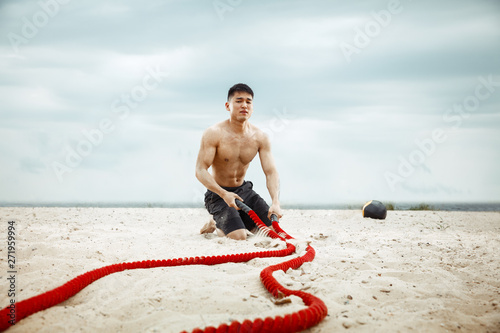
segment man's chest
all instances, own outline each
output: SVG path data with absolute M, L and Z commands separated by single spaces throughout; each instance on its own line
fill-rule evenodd
M 259 146 L 258 142 L 255 138 L 251 137 L 239 137 L 227 135 L 222 138 L 218 145 L 216 154 L 216 158 L 225 162 L 240 162 L 244 164 L 247 164 L 251 162 L 258 152 Z

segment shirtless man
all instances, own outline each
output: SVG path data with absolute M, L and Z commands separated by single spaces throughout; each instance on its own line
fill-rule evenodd
M 235 200 L 239 199 L 252 208 L 262 221 L 267 225 L 271 226 L 270 215 L 275 214 L 280 218 L 282 217 L 279 200 L 279 177 L 271 151 L 270 139 L 259 129 L 248 122 L 253 112 L 253 92 L 249 86 L 239 83 L 229 89 L 227 101 L 224 106 L 229 113 L 229 119 L 208 128 L 203 134 L 196 166 L 196 177 L 207 189 L 205 196 L 205 206 L 215 221 L 211 220 L 202 228 L 201 233 L 210 233 L 216 230 L 219 236 L 225 236 L 238 240 L 245 240 L 247 235 L 246 230 L 256 231 L 256 225 L 236 204 Z M 252 188 L 254 184 L 244 180 L 247 169 L 258 152 L 266 179 L 266 184 L 272 200 L 271 208 Z M 212 174 L 207 170 L 212 166 Z

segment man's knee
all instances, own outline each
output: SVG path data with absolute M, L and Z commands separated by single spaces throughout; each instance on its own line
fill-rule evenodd
M 226 236 L 229 238 L 236 240 L 246 240 L 246 230 L 244 229 L 239 229 L 234 231 L 233 231 L 227 234 Z

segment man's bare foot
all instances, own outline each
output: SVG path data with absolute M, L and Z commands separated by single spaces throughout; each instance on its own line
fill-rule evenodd
M 212 219 L 211 219 L 201 228 L 200 233 L 200 234 L 213 233 L 216 229 L 216 224 L 214 220 Z

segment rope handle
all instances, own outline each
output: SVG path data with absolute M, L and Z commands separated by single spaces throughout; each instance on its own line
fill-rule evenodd
M 246 213 L 248 214 L 252 209 L 247 205 L 240 200 L 239 199 L 235 199 L 236 205 Z M 279 222 L 278 218 L 276 214 L 271 214 L 271 222 Z

